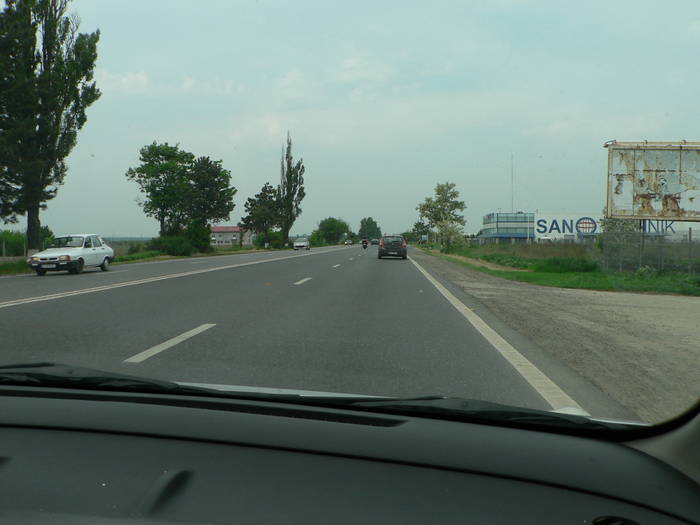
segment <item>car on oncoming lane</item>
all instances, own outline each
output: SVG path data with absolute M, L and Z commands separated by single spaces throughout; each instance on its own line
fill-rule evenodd
M 295 250 L 303 249 L 308 250 L 310 250 L 310 243 L 308 239 L 306 238 L 299 238 L 294 241 L 293 248 Z
M 407 244 L 405 239 L 400 235 L 384 235 L 379 242 L 378 255 L 379 259 L 386 256 L 391 256 L 400 257 L 403 259 L 407 259 Z
M 81 273 L 85 267 L 98 267 L 103 271 L 107 271 L 114 260 L 114 251 L 98 234 L 71 234 L 56 237 L 48 248 L 32 255 L 27 261 L 32 268 L 40 276 L 45 275 L 47 271 L 67 271 L 73 274 Z

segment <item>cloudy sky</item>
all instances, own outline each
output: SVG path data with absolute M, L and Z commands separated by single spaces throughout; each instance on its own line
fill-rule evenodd
M 601 145 L 607 140 L 699 140 L 697 55 L 700 50 L 700 1 L 666 3 L 639 1 L 600 2 L 491 0 L 482 2 L 330 1 L 287 1 L 75 0 L 70 7 L 82 17 L 81 31 L 101 30 L 96 77 L 103 96 L 89 109 L 89 119 L 69 160 L 69 176 L 41 219 L 56 232 L 92 230 L 107 236 L 150 236 L 157 233 L 157 222 L 144 216 L 137 203 L 139 191 L 123 174 L 138 163 L 138 148 L 153 141 L 177 143 L 190 152 L 222 160 L 238 190 L 230 225 L 239 221 L 244 202 L 266 182 L 278 183 L 280 155 L 287 130 L 292 134 L 295 155 L 305 158 L 307 198 L 293 232 L 309 233 L 324 216 L 342 217 L 356 230 L 362 217 L 374 216 L 384 231 L 404 231 L 417 219 L 415 207 L 440 182 L 455 181 L 466 203 L 467 232 L 477 232 L 485 212 L 511 209 L 510 156 L 515 156 L 515 210 L 596 214 L 604 207 L 607 152 Z

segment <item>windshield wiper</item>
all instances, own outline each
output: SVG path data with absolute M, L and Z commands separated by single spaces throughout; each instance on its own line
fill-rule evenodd
M 183 386 L 173 382 L 114 373 L 88 368 L 43 362 L 39 363 L 21 364 L 5 366 L 0 366 L 0 385 L 34 386 L 49 388 L 67 388 L 124 391 L 151 393 L 201 394 L 210 392 L 206 389 L 197 387 Z
M 588 416 L 517 407 L 483 400 L 438 396 L 426 396 L 424 397 L 379 400 L 335 399 L 328 400 L 323 404 L 341 404 L 345 407 L 386 413 L 455 420 L 456 421 L 483 423 L 532 428 L 548 427 L 554 429 L 591 432 L 618 430 L 625 430 L 638 427 L 633 423 L 606 421 L 600 421 Z
M 202 396 L 231 399 L 280 402 L 339 409 L 442 419 L 457 421 L 504 425 L 522 428 L 548 428 L 572 433 L 607 432 L 636 428 L 637 425 L 619 422 L 601 421 L 586 416 L 517 407 L 481 400 L 439 396 L 428 396 L 411 398 L 354 396 L 322 395 L 259 392 L 227 390 L 179 384 L 175 382 L 139 377 L 82 367 L 50 363 L 33 363 L 20 365 L 0 366 L 0 386 L 14 385 L 35 387 L 164 394 Z

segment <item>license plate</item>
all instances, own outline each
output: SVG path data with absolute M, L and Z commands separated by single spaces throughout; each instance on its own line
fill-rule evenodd
M 388 252 L 390 256 L 391 255 L 397 255 L 397 252 Z
M 41 267 L 44 268 L 56 268 L 56 265 L 54 264 L 42 264 Z

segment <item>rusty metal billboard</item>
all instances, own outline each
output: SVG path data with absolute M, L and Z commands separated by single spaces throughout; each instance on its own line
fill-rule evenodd
M 626 142 L 610 141 L 604 145 L 608 150 L 607 217 L 616 218 L 700 221 L 700 142 Z

